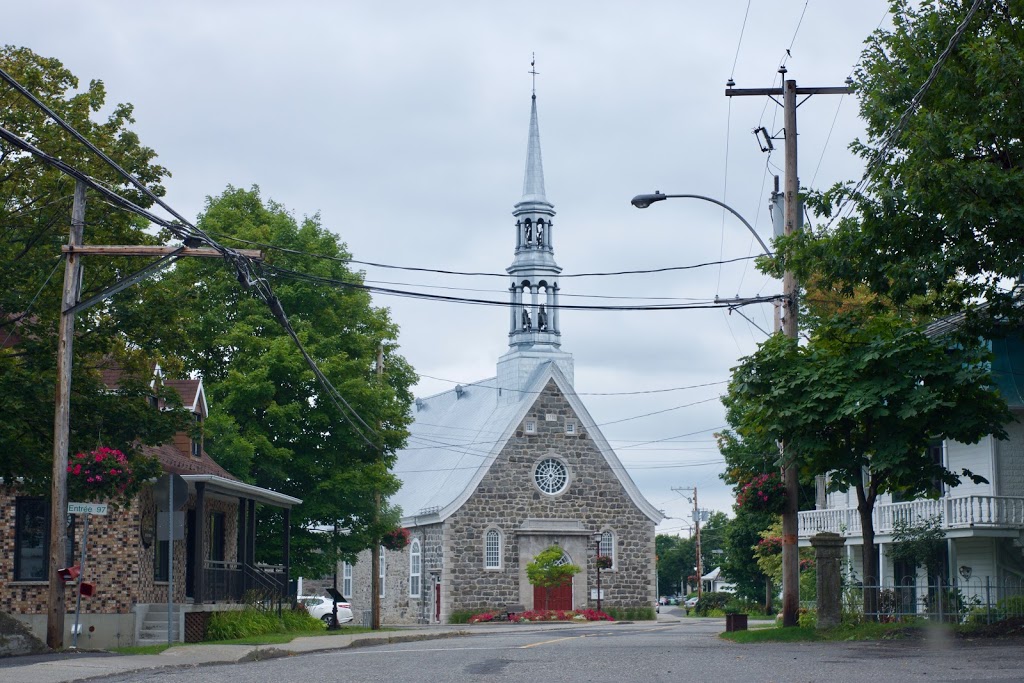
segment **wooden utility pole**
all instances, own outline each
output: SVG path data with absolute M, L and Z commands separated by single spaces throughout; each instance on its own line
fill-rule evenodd
M 703 587 L 702 577 L 703 573 L 700 530 L 700 511 L 698 506 L 697 493 L 697 488 L 693 487 L 694 516 L 695 532 L 695 545 L 698 598 L 702 597 Z
M 64 583 L 59 573 L 63 568 L 66 556 L 68 500 L 67 487 L 67 472 L 70 425 L 70 406 L 74 332 L 76 313 L 130 285 L 181 256 L 208 257 L 223 257 L 222 252 L 211 248 L 195 248 L 129 245 L 83 245 L 87 185 L 81 180 L 77 180 L 74 193 L 71 224 L 68 244 L 62 249 L 66 262 L 64 282 L 59 321 L 51 494 L 48 576 L 49 582 L 46 637 L 50 649 L 62 649 L 66 611 Z M 79 302 L 82 287 L 83 269 L 82 257 L 87 254 L 114 256 L 163 256 L 160 261 L 124 279 L 85 302 Z M 235 251 L 258 261 L 263 254 L 257 250 Z
M 381 605 L 380 598 L 381 589 L 380 582 L 380 556 L 382 552 L 382 546 L 379 542 L 377 547 L 373 549 L 371 561 L 371 571 L 372 575 L 371 584 L 371 607 L 372 611 L 371 624 L 371 629 L 376 630 L 381 629 L 380 614 Z M 374 493 L 374 527 L 379 524 L 382 500 L 379 491 Z M 376 370 L 378 382 L 382 381 L 383 371 L 383 344 L 378 349 L 376 364 Z
M 703 568 L 701 554 L 700 527 L 701 516 L 698 504 L 696 487 L 673 487 L 672 490 L 689 499 L 683 492 L 688 490 L 693 492 L 692 502 L 694 507 L 693 512 L 696 565 L 695 570 L 697 574 L 697 588 L 698 598 L 702 595 L 702 578 Z
M 52 473 L 48 575 L 49 581 L 47 631 L 47 645 L 52 649 L 61 649 L 63 645 L 65 614 L 64 583 L 59 573 L 66 559 L 67 519 L 67 473 L 69 438 L 70 395 L 75 315 L 63 313 L 77 303 L 82 285 L 82 265 L 80 255 L 67 254 L 59 323 Z M 86 184 L 79 180 L 75 185 L 69 241 L 69 246 L 73 248 L 82 245 L 85 220 Z
M 849 94 L 849 87 L 820 87 L 798 88 L 795 80 L 784 80 L 784 88 L 748 89 L 726 88 L 726 96 L 744 96 L 753 95 L 783 98 L 785 137 L 785 223 L 784 234 L 788 237 L 801 228 L 797 155 L 797 95 L 834 94 Z M 786 455 L 783 449 L 784 481 L 787 497 L 782 516 L 783 528 L 782 551 L 783 581 L 783 626 L 797 626 L 799 605 L 799 561 L 798 540 L 799 480 L 795 454 Z M 788 338 L 797 339 L 798 333 L 799 287 L 793 272 L 787 268 L 783 278 L 785 315 L 783 321 L 783 332 Z M 783 65 L 778 71 L 784 78 L 787 71 Z

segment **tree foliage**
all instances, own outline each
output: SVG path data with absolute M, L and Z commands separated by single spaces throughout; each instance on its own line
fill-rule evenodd
M 75 180 L 0 141 L 0 411 L 5 416 L 0 422 L 0 476 L 8 481 L 18 478 L 26 492 L 46 493 L 51 473 L 57 337 L 63 273 L 61 246 L 66 244 Z M 152 411 L 147 405 L 149 372 L 155 359 L 170 367 L 153 335 L 175 316 L 166 299 L 149 295 L 159 290 L 159 283 L 145 282 L 77 316 L 71 389 L 70 452 L 89 451 L 103 445 L 134 455 L 142 445 L 166 442 L 183 423 L 180 413 Z M 0 66 L 159 196 L 167 170 L 155 163 L 155 151 L 143 145 L 130 127 L 133 122 L 131 104 L 107 105 L 104 84 L 96 79 L 82 89 L 77 78 L 57 60 L 45 58 L 25 48 L 0 47 Z M 109 167 L 47 118 L 44 113 L 7 85 L 0 87 L 0 103 L 4 128 L 79 169 L 143 207 L 152 203 Z M 140 220 L 88 195 L 86 205 L 84 240 L 94 244 L 153 244 L 158 240 L 144 231 Z M 86 256 L 82 297 L 90 296 L 141 265 L 134 259 Z M 113 392 L 100 381 L 100 369 L 112 361 L 126 370 L 118 387 Z
M 969 339 L 1006 320 L 1021 321 L 1019 290 L 1007 288 L 1004 283 L 1018 281 L 1024 269 L 1024 243 L 1018 235 L 1024 212 L 1024 141 L 1019 133 L 1024 125 L 1024 100 L 1020 96 L 1024 71 L 1024 5 L 1003 0 L 986 2 L 967 25 L 965 32 L 930 84 L 919 109 L 907 118 L 903 132 L 890 141 L 889 136 L 937 63 L 972 3 L 966 0 L 890 0 L 893 28 L 876 31 L 869 39 L 854 79 L 868 136 L 851 146 L 868 164 L 866 184 L 842 183 L 809 202 L 827 216 L 843 217 L 783 242 L 779 250 L 803 282 L 815 278 L 827 289 L 834 288 L 851 296 L 862 285 L 892 304 L 931 317 L 968 312 L 964 336 Z
M 323 575 L 341 558 L 352 560 L 358 551 L 375 545 L 385 532 L 395 528 L 401 511 L 376 503 L 397 491 L 400 482 L 389 472 L 397 449 L 405 444 L 414 372 L 396 350 L 397 327 L 390 321 L 387 310 L 373 306 L 368 293 L 359 288 L 363 274 L 350 271 L 346 263 L 350 257 L 339 238 L 320 224 L 319 215 L 297 220 L 280 204 L 262 199 L 258 190 L 229 189 L 210 200 L 197 225 L 220 241 L 241 246 L 240 239 L 275 246 L 265 252 L 264 271 L 305 348 L 362 421 L 337 406 L 323 390 L 297 348 L 263 302 L 250 295 L 219 261 L 193 259 L 183 263 L 166 279 L 188 305 L 177 352 L 188 369 L 202 374 L 210 403 L 206 449 L 226 469 L 250 483 L 303 499 L 292 515 L 293 564 L 307 575 Z M 282 514 L 266 508 L 258 526 L 265 560 L 277 560 Z M 375 358 L 383 347 L 383 372 L 378 376 Z M 337 526 L 341 534 L 322 533 Z
M 949 345 L 946 340 L 929 338 L 922 329 L 903 322 L 896 314 L 849 312 L 819 326 L 806 346 L 776 334 L 734 369 L 725 401 L 731 425 L 743 439 L 782 441 L 786 446 L 786 458 L 798 468 L 800 479 L 806 483 L 819 474 L 829 473 L 829 490 L 855 489 L 864 537 L 863 554 L 865 582 L 878 582 L 872 512 L 879 493 L 895 492 L 910 496 L 928 494 L 937 480 L 954 487 L 972 472 L 952 473 L 927 455 L 930 440 L 942 437 L 971 444 L 990 434 L 1005 439 L 1004 425 L 1012 419 L 1004 400 L 992 390 L 984 346 Z

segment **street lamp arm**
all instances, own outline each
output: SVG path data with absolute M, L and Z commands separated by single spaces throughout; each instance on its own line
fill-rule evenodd
M 773 254 L 749 222 L 733 208 L 722 202 L 713 198 L 701 195 L 693 194 L 664 194 L 656 191 L 654 194 L 643 194 L 635 196 L 630 202 L 637 208 L 646 208 L 655 202 L 670 198 L 691 198 L 706 201 L 717 205 L 728 211 L 742 222 L 757 241 L 766 255 L 772 256 Z

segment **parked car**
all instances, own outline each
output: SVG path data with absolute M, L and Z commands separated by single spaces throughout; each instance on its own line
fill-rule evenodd
M 333 601 L 330 597 L 318 596 L 299 596 L 298 602 L 304 606 L 311 616 L 321 619 L 327 626 L 332 626 L 333 614 Z M 353 621 L 353 615 L 350 603 L 338 601 L 337 606 L 337 616 L 339 625 Z
M 693 597 L 687 598 L 684 603 L 685 607 L 689 609 L 695 608 L 700 598 L 694 595 Z

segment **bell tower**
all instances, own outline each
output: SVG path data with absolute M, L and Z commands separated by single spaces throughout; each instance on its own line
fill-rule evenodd
M 559 299 L 559 276 L 562 270 L 554 260 L 554 206 L 546 199 L 538 120 L 536 91 L 531 95 L 531 108 L 527 146 L 527 158 L 521 199 L 514 206 L 512 213 L 515 219 L 515 248 L 513 262 L 506 270 L 510 277 L 509 351 L 499 360 L 498 369 L 499 386 L 513 390 L 508 394 L 517 394 L 537 366 L 546 361 L 555 361 L 571 383 L 573 372 L 572 356 L 560 350 L 561 342 Z

